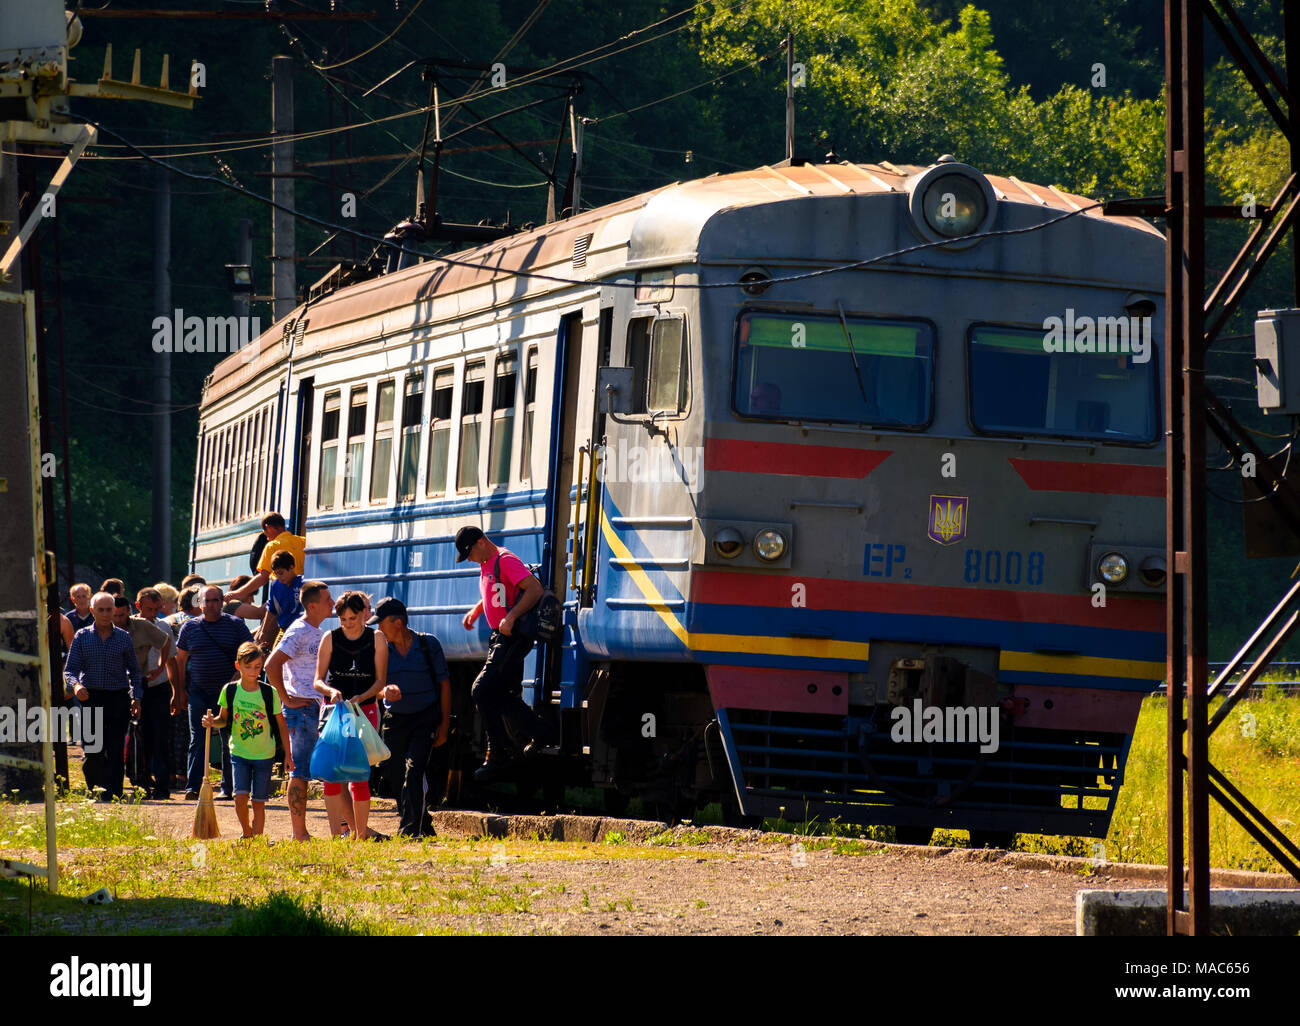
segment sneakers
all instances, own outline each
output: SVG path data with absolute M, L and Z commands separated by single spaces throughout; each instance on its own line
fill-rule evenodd
M 390 839 L 389 835 L 387 835 L 369 828 L 367 834 L 364 840 L 369 841 L 386 841 Z
M 198 792 L 193 790 L 187 790 L 184 795 L 184 801 L 196 801 L 199 796 Z
M 230 801 L 234 799 L 234 794 L 226 792 L 222 792 L 218 792 L 215 796 L 215 800 Z

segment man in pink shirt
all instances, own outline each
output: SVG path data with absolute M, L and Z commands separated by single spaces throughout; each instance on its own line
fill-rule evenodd
M 480 601 L 463 617 L 463 626 L 470 631 L 482 613 L 491 627 L 488 657 L 470 692 L 483 720 L 488 746 L 484 764 L 473 774 L 477 782 L 488 782 L 502 778 L 514 755 L 504 723 L 506 715 L 524 728 L 532 739 L 525 751 L 537 743 L 547 743 L 554 739 L 556 730 L 526 705 L 520 695 L 525 658 L 531 650 L 535 639 L 514 633 L 517 621 L 537 604 L 544 592 L 541 583 L 514 554 L 493 544 L 478 527 L 462 526 L 455 538 L 459 562 L 468 559 L 480 564 Z

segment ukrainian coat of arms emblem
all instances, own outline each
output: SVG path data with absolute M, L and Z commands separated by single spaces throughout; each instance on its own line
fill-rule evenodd
M 930 495 L 927 536 L 933 541 L 942 545 L 953 544 L 966 539 L 968 523 L 969 497 Z

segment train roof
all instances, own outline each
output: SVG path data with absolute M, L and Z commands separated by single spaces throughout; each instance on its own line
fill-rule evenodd
M 298 307 L 289 316 L 263 333 L 251 358 L 247 352 L 234 353 L 216 365 L 204 388 L 203 405 L 222 398 L 287 357 L 292 334 L 287 327 L 308 325 L 311 350 L 322 351 L 399 332 L 416 324 L 470 316 L 489 306 L 567 287 L 564 283 L 520 276 L 515 272 L 526 269 L 564 279 L 596 281 L 619 271 L 693 260 L 702 229 L 713 216 L 728 210 L 815 197 L 906 194 L 906 183 L 926 167 L 880 163 L 783 164 L 675 183 L 450 256 L 462 264 L 447 264 L 436 258 L 355 284 Z M 1127 227 L 1163 239 L 1163 234 L 1139 217 L 1104 217 L 1091 199 L 1009 176 L 984 174 L 998 201 L 1031 205 L 1058 212 L 1083 211 L 1080 215 Z

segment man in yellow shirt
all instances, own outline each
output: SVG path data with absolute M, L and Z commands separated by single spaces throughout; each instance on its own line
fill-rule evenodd
M 303 573 L 306 542 L 305 537 L 292 534 L 286 528 L 286 522 L 281 514 L 273 512 L 266 515 L 262 521 L 262 528 L 268 540 L 261 552 L 256 568 L 256 573 L 248 583 L 238 590 L 227 593 L 226 601 L 248 601 L 264 585 L 270 580 L 272 560 L 279 551 L 288 551 L 293 555 L 297 573 Z

